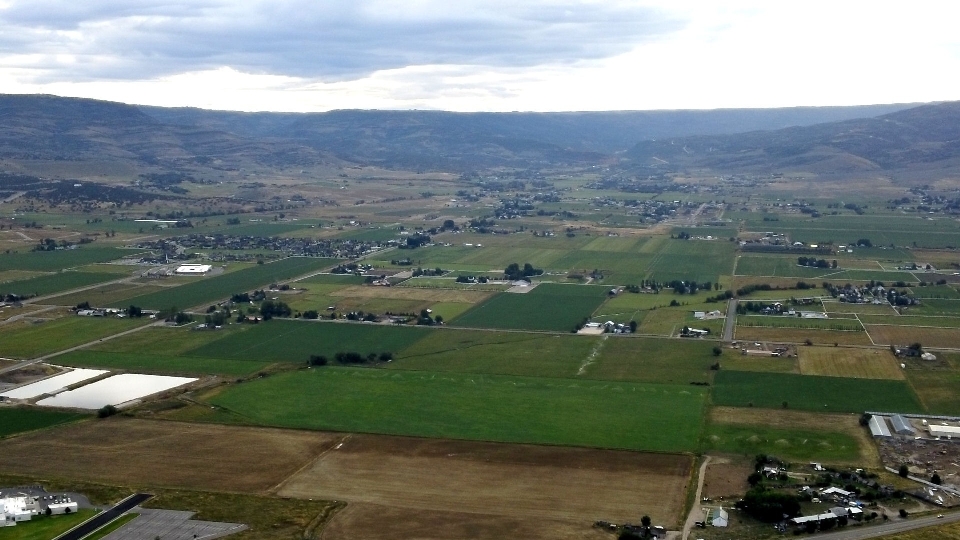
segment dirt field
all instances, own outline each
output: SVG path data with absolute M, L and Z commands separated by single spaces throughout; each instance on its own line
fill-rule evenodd
M 13 385 L 17 385 L 33 381 L 42 378 L 57 374 L 62 370 L 56 367 L 45 364 L 34 364 L 16 370 L 0 374 L 0 383 L 4 383 Z M 1 363 L 0 367 L 4 367 Z
M 746 493 L 750 486 L 747 482 L 747 478 L 754 470 L 753 463 L 747 460 L 731 458 L 725 458 L 719 461 L 711 462 L 707 467 L 702 493 L 703 497 L 714 499 L 721 497 L 728 499 Z
M 907 326 L 876 325 L 866 325 L 867 330 L 874 341 L 878 344 L 888 345 L 893 344 L 898 345 L 919 342 L 926 347 L 960 348 L 960 331 L 954 328 L 911 327 Z
M 679 521 L 692 460 L 687 456 L 539 446 L 449 441 L 351 434 L 341 445 L 325 453 L 310 467 L 288 480 L 278 491 L 279 496 L 323 498 L 392 507 L 404 517 L 465 512 L 471 518 L 457 523 L 448 523 L 449 535 L 437 530 L 437 538 L 478 537 L 473 534 L 456 534 L 458 528 L 500 527 L 500 533 L 481 537 L 530 537 L 522 532 L 532 525 L 504 533 L 502 527 L 521 527 L 521 522 L 538 523 L 543 521 L 572 523 L 580 535 L 588 533 L 594 520 L 636 521 L 646 513 L 657 523 L 672 527 Z M 394 530 L 390 522 L 358 520 L 351 525 L 335 518 L 330 531 L 342 531 L 342 535 L 329 538 L 380 538 L 382 528 Z M 410 537 L 403 533 L 392 537 Z
M 401 538 L 414 538 L 418 540 L 445 540 L 453 538 L 488 539 L 518 538 L 529 539 L 588 540 L 610 540 L 615 537 L 582 521 L 568 521 L 552 519 L 534 519 L 487 514 L 449 511 L 419 510 L 412 512 L 408 509 L 361 503 L 351 503 L 343 510 L 337 513 L 319 537 L 324 540 L 391 540 Z
M 337 436 L 321 433 L 141 420 L 116 417 L 108 420 L 89 421 L 0 441 L 0 454 L 18 458 L 0 460 L 0 472 L 131 485 L 177 487 L 219 491 L 230 491 L 254 493 L 267 491 L 298 470 L 335 441 Z
M 827 347 L 798 347 L 800 372 L 805 375 L 817 375 L 858 378 L 903 380 L 905 376 L 896 359 L 888 349 L 870 349 Z
M 856 438 L 860 444 L 861 452 L 860 466 L 871 467 L 880 467 L 880 459 L 874 443 L 867 430 L 859 425 L 859 416 L 852 414 L 824 414 L 799 411 L 726 407 L 713 407 L 709 414 L 709 421 L 715 423 L 759 425 L 783 429 L 827 430 L 844 433 Z
M 438 289 L 405 287 L 401 288 L 385 287 L 374 287 L 350 286 L 332 292 L 330 296 L 362 298 L 380 298 L 437 302 L 451 302 L 476 303 L 486 299 L 492 293 L 476 291 L 449 289 Z

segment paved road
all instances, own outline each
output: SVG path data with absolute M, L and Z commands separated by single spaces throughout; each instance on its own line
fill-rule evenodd
M 862 540 L 898 534 L 912 530 L 931 526 L 960 521 L 960 513 L 950 513 L 941 518 L 935 516 L 920 518 L 912 518 L 905 520 L 896 519 L 885 524 L 875 526 L 848 528 L 832 533 L 813 535 L 803 535 L 803 538 L 810 539 L 833 540 Z
M 733 342 L 735 324 L 736 320 L 738 300 L 735 298 L 728 301 L 727 311 L 725 321 L 723 335 L 723 340 L 729 342 Z
M 123 500 L 113 507 L 103 512 L 61 535 L 53 540 L 80 540 L 84 537 L 115 519 L 124 513 L 152 497 L 152 494 L 137 493 Z

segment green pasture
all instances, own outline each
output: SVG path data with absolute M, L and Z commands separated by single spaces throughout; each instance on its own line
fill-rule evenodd
M 584 359 L 582 377 L 592 379 L 673 384 L 688 384 L 692 382 L 709 382 L 714 372 L 710 370 L 710 366 L 724 358 L 714 356 L 712 350 L 716 343 L 700 340 L 683 340 L 611 335 L 605 338 L 593 357 Z
M 372 229 L 367 228 L 363 229 L 349 229 L 338 233 L 335 237 L 339 239 L 360 241 L 381 242 L 399 238 L 399 231 L 395 228 L 380 228 Z
M 960 292 L 954 287 L 947 285 L 938 285 L 936 286 L 914 287 L 911 289 L 912 295 L 918 298 L 933 299 L 949 299 L 960 300 Z
M 912 315 L 930 315 L 953 316 L 960 316 L 960 300 L 940 299 L 935 299 L 931 298 L 922 300 L 921 305 L 909 307 L 904 313 L 908 313 Z
M 833 216 L 827 215 L 817 218 L 786 215 L 779 215 L 779 222 L 765 222 L 757 225 L 757 230 L 769 231 L 788 234 L 791 241 L 800 241 L 806 243 L 818 243 L 851 244 L 862 238 L 869 238 L 874 246 L 883 246 L 937 248 L 955 247 L 960 246 L 960 225 L 953 220 L 944 218 L 929 220 L 919 216 L 881 215 L 862 215 L 849 214 Z
M 87 415 L 47 410 L 35 408 L 13 408 L 5 407 L 0 409 L 0 438 L 9 436 L 14 434 L 42 429 L 53 426 L 76 421 L 88 417 Z
M 244 292 L 263 287 L 272 283 L 286 280 L 331 265 L 336 261 L 331 259 L 300 257 L 292 257 L 273 262 L 254 266 L 217 276 L 202 278 L 183 285 L 127 299 L 114 305 L 118 307 L 131 304 L 147 309 L 166 309 L 172 307 L 185 308 L 204 305 L 226 298 L 236 293 Z
M 588 243 L 579 249 L 586 251 L 622 253 L 634 253 L 649 239 L 644 237 L 615 237 L 603 236 L 594 238 Z
M 259 371 L 272 362 L 254 359 L 244 360 L 232 360 L 173 355 L 162 350 L 150 353 L 134 352 L 129 353 L 80 350 L 57 357 L 57 363 L 74 367 L 95 368 L 114 370 L 124 370 L 147 373 L 195 375 L 205 375 L 209 374 L 231 376 L 244 376 Z
M 845 318 L 813 319 L 791 316 L 740 315 L 737 319 L 736 326 L 749 327 L 815 329 L 849 331 L 865 331 L 862 325 L 857 319 Z
M 6 253 L 0 254 L 0 270 L 16 269 L 20 270 L 53 271 L 95 263 L 107 262 L 144 251 L 127 250 L 111 247 L 88 247 L 77 248 L 79 249 L 35 252 Z
M 826 269 L 801 266 L 797 265 L 797 256 L 785 257 L 777 255 L 764 256 L 760 255 L 741 255 L 737 260 L 735 275 L 752 276 L 764 276 L 798 278 L 819 279 L 825 275 L 837 272 L 841 269 Z M 817 256 L 828 260 L 832 260 L 830 256 Z
M 72 271 L 66 271 L 27 279 L 0 284 L 0 290 L 5 294 L 30 295 L 43 296 L 108 281 L 120 278 L 115 274 Z
M 552 268 L 573 273 L 588 274 L 598 269 L 604 276 L 604 283 L 621 285 L 636 284 L 646 277 L 648 269 L 653 257 L 648 254 L 580 250 L 568 252 L 552 264 Z
M 52 516 L 38 516 L 27 522 L 20 523 L 13 527 L 6 527 L 0 528 L 0 540 L 50 540 L 59 536 L 96 515 L 98 511 L 91 509 L 80 509 L 76 513 Z
M 25 359 L 33 358 L 89 342 L 146 324 L 149 319 L 121 319 L 110 317 L 89 317 L 67 316 L 62 318 L 38 323 L 20 321 L 0 327 L 0 356 L 4 357 Z
M 585 318 L 589 318 L 592 314 L 604 301 L 610 288 L 600 286 L 548 284 L 541 284 L 529 292 L 521 294 L 509 293 L 501 293 L 467 311 L 454 322 L 455 326 L 466 327 L 555 331 L 569 331 Z
M 699 387 L 480 375 L 327 367 L 279 374 L 234 386 L 212 397 L 211 404 L 234 414 L 237 421 L 282 427 L 520 443 L 552 444 L 669 452 L 691 451 L 697 447 L 706 392 Z
M 248 359 L 257 361 L 305 363 L 311 355 L 324 355 L 331 359 L 336 352 L 356 352 L 362 354 L 388 352 L 398 353 L 426 336 L 430 330 L 425 328 L 372 324 L 338 322 L 273 320 L 254 325 L 183 353 L 188 356 L 234 360 Z
M 550 335 L 513 332 L 496 332 L 452 329 L 445 329 L 426 333 L 425 337 L 399 353 L 399 358 L 390 364 L 391 369 L 547 377 L 573 377 L 577 375 L 579 367 L 587 361 L 593 349 L 598 345 L 601 338 L 568 334 Z
M 960 416 L 960 395 L 957 391 L 960 386 L 960 354 L 939 351 L 935 354 L 939 360 L 931 362 L 915 358 L 902 360 L 906 365 L 905 375 L 930 413 L 956 416 Z
M 752 457 L 760 454 L 773 455 L 782 460 L 803 462 L 814 460 L 833 463 L 842 462 L 856 463 L 860 456 L 860 448 L 857 440 L 848 434 L 824 430 L 812 431 L 797 429 L 782 429 L 759 425 L 723 424 L 708 424 L 705 430 L 702 450 L 743 455 Z
M 287 234 L 297 230 L 308 229 L 310 224 L 305 222 L 291 223 L 256 222 L 254 223 L 242 223 L 236 226 L 230 226 L 225 230 L 216 231 L 219 233 L 240 236 L 273 237 Z
M 906 412 L 924 412 L 923 408 L 907 384 L 902 381 L 871 379 L 858 379 L 777 373 L 740 372 L 721 369 L 714 378 L 713 402 L 718 405 L 741 407 L 781 408 L 786 401 L 788 408 L 813 411 L 861 413 L 868 410 Z

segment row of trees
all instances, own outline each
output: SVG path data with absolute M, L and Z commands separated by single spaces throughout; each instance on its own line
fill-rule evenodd
M 338 352 L 333 356 L 332 361 L 342 365 L 352 365 L 372 363 L 377 362 L 391 362 L 394 356 L 392 352 L 382 352 L 378 354 L 372 352 L 365 355 L 355 352 Z M 324 355 L 310 355 L 307 363 L 310 366 L 324 366 L 329 364 L 331 359 Z

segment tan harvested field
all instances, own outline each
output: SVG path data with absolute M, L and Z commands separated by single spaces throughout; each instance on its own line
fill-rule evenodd
M 737 326 L 735 333 L 736 340 L 778 343 L 804 343 L 808 338 L 815 344 L 866 345 L 872 345 L 866 332 L 858 331 L 846 331 L 807 329 L 753 327 Z
M 376 298 L 441 302 L 477 303 L 489 297 L 492 293 L 468 290 L 449 289 L 376 287 L 350 286 L 331 292 L 331 296 L 362 298 Z
M 888 304 L 881 304 L 877 305 L 871 304 L 854 304 L 832 301 L 823 301 L 824 311 L 830 314 L 853 314 L 878 315 L 897 316 L 898 314 L 894 308 Z
M 748 460 L 733 458 L 722 458 L 712 462 L 707 466 L 702 493 L 703 497 L 715 499 L 719 497 L 730 498 L 734 496 L 743 495 L 750 487 L 746 479 L 754 470 L 754 464 Z
M 872 338 L 878 345 L 901 345 L 919 342 L 925 347 L 944 348 L 960 348 L 960 330 L 952 328 L 915 327 L 884 325 L 866 325 L 865 327 Z
M 277 492 L 280 496 L 333 499 L 406 509 L 398 513 L 409 520 L 430 513 L 465 513 L 480 520 L 516 524 L 521 521 L 537 522 L 545 520 L 580 524 L 579 533 L 585 534 L 596 519 L 613 521 L 638 520 L 639 515 L 648 514 L 657 522 L 672 526 L 679 522 L 692 462 L 689 456 L 557 447 L 435 440 L 369 435 L 351 435 L 338 447 L 325 453 L 313 465 L 290 478 Z M 353 538 L 379 538 L 381 523 L 356 523 L 349 536 Z M 523 537 L 517 530 L 496 537 Z
M 709 423 L 725 424 L 757 425 L 780 429 L 825 430 L 843 433 L 854 437 L 859 443 L 861 455 L 860 462 L 862 466 L 880 467 L 880 460 L 875 445 L 867 430 L 859 425 L 859 416 L 852 414 L 825 414 L 791 410 L 764 409 L 725 407 L 713 407 L 709 413 Z
M 324 433 L 143 420 L 115 417 L 108 420 L 88 421 L 0 441 L 0 454 L 19 458 L 0 460 L 0 472 L 130 485 L 147 485 L 233 492 L 262 493 L 277 485 L 335 442 L 338 436 Z
M 588 540 L 609 540 L 614 537 L 609 533 L 592 527 L 592 522 L 580 520 L 537 519 L 467 512 L 428 510 L 417 510 L 412 512 L 408 509 L 363 503 L 351 503 L 328 523 L 320 537 L 324 540 L 391 540 L 399 538 L 414 538 L 418 540 L 445 540 L 455 538 L 486 539 L 520 538 L 527 539 Z
M 887 349 L 875 349 L 836 347 L 798 347 L 800 373 L 807 375 L 817 375 L 874 379 L 883 379 L 904 380 L 905 376 L 893 354 Z

